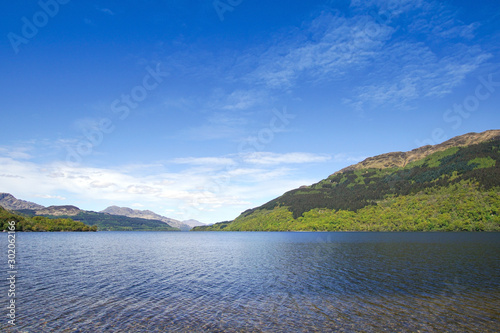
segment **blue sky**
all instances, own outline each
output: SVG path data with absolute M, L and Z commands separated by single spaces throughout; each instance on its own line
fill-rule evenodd
M 0 191 L 45 205 L 72 204 L 88 210 L 101 210 L 112 204 L 150 210 L 180 220 L 192 218 L 211 223 L 235 218 L 240 212 L 264 203 L 290 189 L 316 182 L 344 167 L 374 155 L 392 151 L 407 151 L 425 144 L 434 144 L 463 133 L 499 129 L 500 81 L 500 17 L 497 2 L 408 0 L 296 1 L 225 0 L 215 1 L 95 1 L 37 0 L 0 3 L 0 85 L 2 130 L 0 134 Z

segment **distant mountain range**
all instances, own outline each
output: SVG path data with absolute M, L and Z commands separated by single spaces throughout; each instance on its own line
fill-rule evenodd
M 188 230 L 196 226 L 203 226 L 204 224 L 196 220 L 192 220 L 180 221 L 157 214 L 149 210 L 136 210 L 125 207 L 111 206 L 100 212 L 115 215 L 119 215 L 123 216 L 140 218 L 152 220 L 158 220 L 168 224 L 173 227 L 178 228 L 182 230 Z
M 169 231 L 180 230 L 185 231 L 189 230 L 194 226 L 203 226 L 204 224 L 196 220 L 180 221 L 159 215 L 149 210 L 140 211 L 124 207 L 111 206 L 100 212 L 87 211 L 79 209 L 78 207 L 69 205 L 45 207 L 35 203 L 17 199 L 12 195 L 8 193 L 0 193 L 0 206 L 10 211 L 18 213 L 27 216 L 39 216 L 65 218 L 70 218 L 74 220 L 82 222 L 90 226 L 97 226 L 99 230 L 152 230 Z
M 246 211 L 232 221 L 194 228 L 195 231 L 238 231 L 242 230 L 255 231 L 317 230 L 336 231 L 500 231 L 500 130 L 491 130 L 481 133 L 470 133 L 456 137 L 437 145 L 427 145 L 408 152 L 393 152 L 372 157 L 334 173 L 318 183 L 292 190 L 261 206 Z

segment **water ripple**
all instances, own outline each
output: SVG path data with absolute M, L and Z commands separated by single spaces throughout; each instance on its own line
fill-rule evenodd
M 17 282 L 18 326 L 13 330 L 5 321 L 0 323 L 0 330 L 7 332 L 323 332 L 393 332 L 498 332 L 500 313 L 500 239 L 499 234 L 431 234 L 323 233 L 128 233 L 111 232 L 107 233 L 30 233 L 19 235 L 19 274 Z M 5 304 L 7 293 L 2 293 L 0 300 Z

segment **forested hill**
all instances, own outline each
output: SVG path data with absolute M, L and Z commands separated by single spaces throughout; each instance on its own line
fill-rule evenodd
M 480 134 L 472 133 L 451 139 L 441 145 L 424 147 L 405 153 L 390 153 L 371 158 L 340 171 L 313 185 L 293 190 L 259 207 L 246 211 L 233 221 L 220 223 L 207 227 L 198 227 L 193 230 L 258 230 L 281 231 L 289 230 L 398 231 L 429 231 L 433 230 L 452 231 L 500 231 L 500 164 L 500 131 L 488 131 Z
M 87 225 L 79 221 L 75 221 L 69 218 L 51 218 L 40 216 L 23 216 L 9 211 L 0 206 L 0 230 L 10 230 L 10 223 L 15 222 L 15 230 L 18 231 L 97 231 L 97 227 Z

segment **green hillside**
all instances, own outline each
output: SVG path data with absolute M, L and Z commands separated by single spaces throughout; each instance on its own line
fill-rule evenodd
M 0 230 L 8 230 L 9 222 L 16 221 L 16 231 L 96 231 L 98 227 L 93 227 L 69 218 L 51 218 L 40 216 L 34 216 L 32 217 L 19 215 L 8 211 L 1 207 L 0 208 Z
M 479 231 L 500 231 L 500 163 L 500 138 L 464 147 L 452 147 L 431 154 L 401 167 L 377 168 L 363 168 L 357 167 L 347 168 L 313 185 L 293 190 L 261 206 L 244 212 L 232 222 L 225 222 L 214 225 L 194 228 L 195 231 L 208 230 L 241 231 L 245 230 L 266 231 L 307 230 L 344 231 Z M 393 158 L 394 154 L 387 154 Z
M 90 225 L 98 227 L 98 230 L 117 231 L 180 231 L 180 229 L 172 227 L 166 223 L 157 220 L 153 220 L 123 216 L 94 212 L 84 211 L 73 217 L 75 219 Z
M 77 215 L 67 216 L 65 215 L 57 216 L 63 218 L 70 218 L 84 223 L 90 226 L 94 226 L 100 231 L 180 231 L 180 229 L 171 227 L 170 225 L 161 221 L 130 217 L 90 211 L 80 211 Z M 29 215 L 35 215 L 35 211 L 31 210 L 20 210 L 20 212 Z M 56 216 L 44 215 L 46 217 L 54 218 Z

